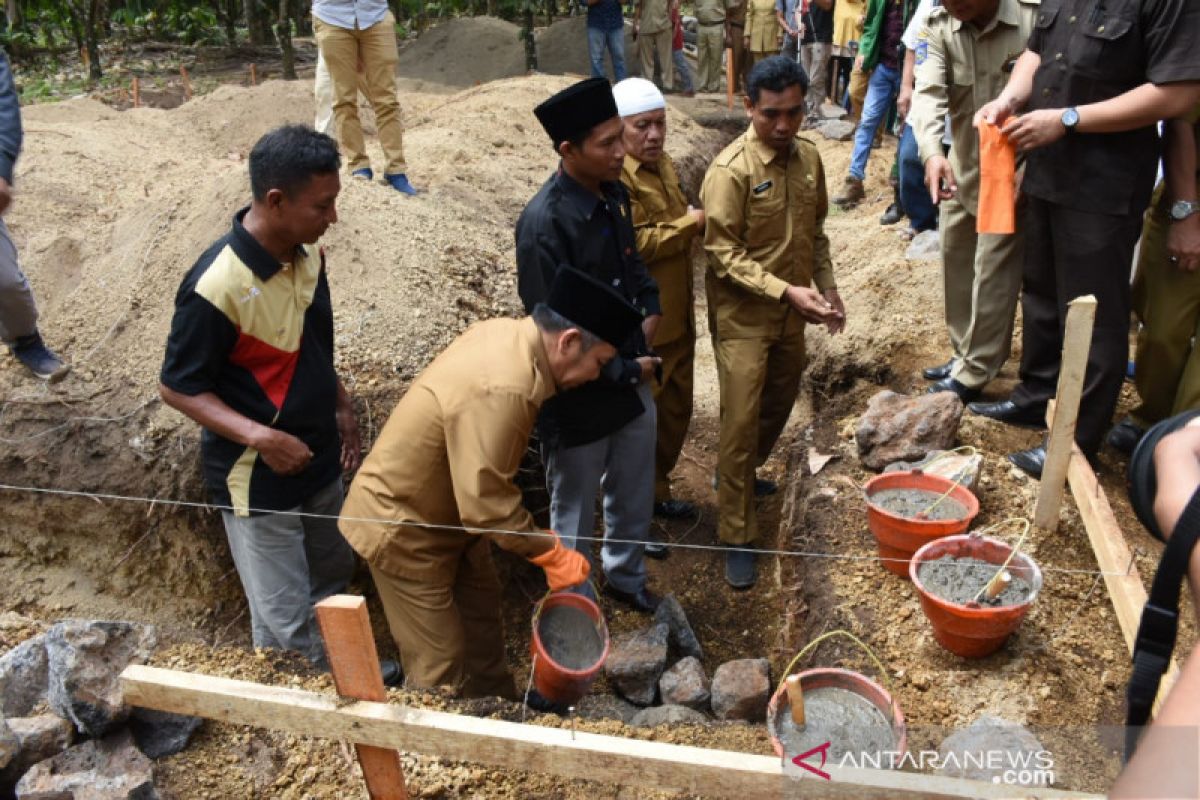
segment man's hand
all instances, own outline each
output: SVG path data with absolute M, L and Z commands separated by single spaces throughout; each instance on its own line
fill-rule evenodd
M 703 232 L 706 222 L 706 217 L 705 213 L 702 209 L 693 207 L 689 205 L 688 208 L 688 213 L 695 218 L 697 227 Z
M 313 453 L 305 443 L 297 437 L 282 431 L 261 425 L 261 429 L 250 445 L 258 451 L 264 462 L 275 473 L 286 476 L 297 474 L 305 469 L 313 458 Z
M 641 383 L 649 383 L 655 376 L 656 370 L 660 368 L 662 361 L 661 357 L 653 356 L 643 356 L 636 359 L 641 369 Z
M 346 395 L 346 402 L 339 402 L 335 413 L 336 423 L 341 441 L 341 453 L 340 461 L 343 472 L 351 472 L 359 467 L 361 463 L 361 441 L 359 427 L 353 405 Z
M 0 178 L 0 215 L 6 212 L 11 204 L 12 198 L 12 189 L 7 180 Z
M 897 112 L 901 120 L 905 120 L 911 109 L 913 90 L 911 85 L 906 85 L 901 88 L 896 100 Z
M 652 347 L 657 331 L 662 319 L 661 313 L 644 317 L 642 324 L 642 330 L 648 346 Z
M 860 73 L 863 71 L 864 59 L 864 55 L 860 54 L 855 57 L 853 70 Z
M 1200 213 L 1194 213 L 1182 221 L 1172 221 L 1169 226 L 1167 242 L 1167 250 L 1173 266 L 1183 272 L 1194 273 L 1200 265 Z
M 937 206 L 941 201 L 953 198 L 957 191 L 957 185 L 953 170 L 947 158 L 937 154 L 925 162 L 925 183 L 929 191 L 931 202 Z
M 1045 146 L 1063 137 L 1067 132 L 1061 118 L 1062 111 L 1057 109 L 1041 109 L 1024 114 L 1008 120 L 1001 129 L 1017 151 L 1026 151 Z
M 976 112 L 973 119 L 973 126 L 978 128 L 983 121 L 1000 127 L 1015 111 L 1010 101 L 1002 96 L 987 103 Z
M 844 304 L 837 289 L 833 287 L 822 292 L 823 296 L 837 314 L 837 318 L 825 322 L 829 333 L 835 335 L 844 330 L 846 321 L 846 316 Z
M 816 289 L 798 286 L 789 286 L 784 295 L 784 299 L 805 321 L 829 326 L 839 320 L 844 320 L 844 313 L 840 311 Z

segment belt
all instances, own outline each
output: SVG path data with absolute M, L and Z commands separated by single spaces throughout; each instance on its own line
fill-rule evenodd
M 730 23 L 731 27 L 744 28 L 744 22 L 731 21 Z
M 703 27 L 709 27 L 721 25 L 722 27 L 725 23 L 725 19 L 713 22 L 708 22 L 698 21 L 698 24 Z

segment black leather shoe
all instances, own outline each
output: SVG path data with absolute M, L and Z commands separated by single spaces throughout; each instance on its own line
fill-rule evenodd
M 693 517 L 696 513 L 696 505 L 690 502 L 674 499 L 663 501 L 655 501 L 653 508 L 653 515 L 669 519 L 683 519 Z
M 615 588 L 607 583 L 602 590 L 605 595 L 643 613 L 654 613 L 662 599 L 643 586 L 635 593 L 628 593 Z
M 1146 431 L 1135 424 L 1130 418 L 1126 417 L 1111 429 L 1107 437 L 1107 441 L 1110 446 L 1126 455 L 1131 455 Z
M 1016 405 L 1010 400 L 1004 400 L 995 402 L 975 402 L 969 403 L 968 408 L 974 414 L 990 418 L 1003 423 L 1016 426 L 1040 430 L 1045 429 L 1045 408 L 1023 408 Z
M 932 381 L 938 381 L 950 377 L 954 363 L 954 359 L 951 359 L 943 364 L 923 369 L 922 374 L 925 380 Z
M 976 400 L 981 394 L 981 390 L 969 388 L 955 379 L 947 377 L 931 384 L 927 390 L 926 394 L 933 394 L 943 392 L 952 392 L 958 396 L 961 402 L 965 404 Z
M 401 665 L 396 660 L 388 659 L 380 659 L 380 667 L 383 683 L 387 687 L 396 687 L 401 685 L 404 680 L 404 674 Z
M 739 590 L 745 590 L 753 587 L 756 581 L 756 554 L 746 545 L 740 545 L 729 550 L 726 557 L 725 578 L 728 584 L 733 588 Z
M 754 482 L 754 495 L 757 497 L 769 496 L 775 494 L 778 490 L 778 486 L 776 482 L 766 479 L 756 478 Z
M 893 202 L 886 210 L 880 219 L 880 224 L 884 226 L 892 225 L 904 219 L 905 215 L 903 208 L 899 202 Z
M 1013 465 L 1034 478 L 1040 479 L 1044 468 L 1046 456 L 1046 448 L 1042 445 L 1033 448 L 1009 454 L 1007 458 Z
M 644 553 L 646 557 L 658 560 L 665 560 L 669 555 L 669 547 L 656 536 L 658 535 L 652 535 L 647 542 L 644 548 Z

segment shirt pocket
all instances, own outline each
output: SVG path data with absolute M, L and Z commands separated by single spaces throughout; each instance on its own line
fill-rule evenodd
M 779 179 L 773 179 L 772 186 L 757 194 L 751 193 L 747 206 L 747 242 L 751 248 L 773 243 L 784 235 L 786 228 L 786 191 Z
M 1076 52 L 1071 54 L 1071 65 L 1081 72 L 1110 80 L 1125 78 L 1135 81 L 1140 74 L 1137 65 L 1141 63 L 1130 33 L 1134 26 L 1134 10 L 1122 8 L 1101 15 L 1097 18 L 1090 17 L 1081 27 L 1080 35 L 1075 37 Z

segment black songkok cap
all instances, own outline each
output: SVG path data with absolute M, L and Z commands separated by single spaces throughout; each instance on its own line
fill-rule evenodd
M 603 78 L 591 78 L 579 82 L 559 92 L 543 102 L 534 109 L 534 113 L 556 148 L 560 143 L 587 133 L 597 125 L 619 115 L 609 82 Z
M 617 348 L 622 347 L 633 335 L 643 320 L 642 313 L 611 287 L 571 267 L 559 266 L 547 300 L 548 307 L 569 321 Z

